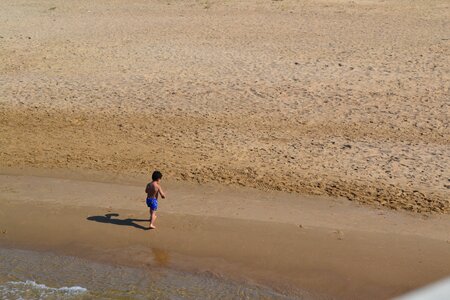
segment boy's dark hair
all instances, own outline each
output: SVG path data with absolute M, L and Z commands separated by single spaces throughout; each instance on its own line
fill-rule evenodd
M 154 171 L 152 175 L 152 180 L 155 181 L 156 181 L 162 178 L 163 175 L 162 174 L 160 171 Z

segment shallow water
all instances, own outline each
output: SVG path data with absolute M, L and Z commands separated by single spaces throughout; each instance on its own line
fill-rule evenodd
M 190 273 L 167 269 L 157 269 L 153 270 L 110 265 L 90 261 L 78 258 L 25 250 L 9 249 L 0 248 L 0 299 L 7 299 L 148 299 L 303 299 L 304 297 L 288 295 L 284 295 L 267 287 L 238 282 L 207 273 Z

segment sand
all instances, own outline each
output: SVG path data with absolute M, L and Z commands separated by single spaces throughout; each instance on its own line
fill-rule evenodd
M 280 192 L 265 193 L 247 188 L 235 188 L 218 185 L 192 185 L 188 183 L 165 182 L 171 196 L 160 201 L 160 212 L 156 230 L 148 230 L 147 211 L 142 195 L 145 182 L 138 178 L 129 179 L 128 185 L 102 181 L 92 175 L 83 179 L 72 176 L 53 178 L 10 173 L 0 176 L 0 233 L 0 247 L 23 248 L 74 256 L 101 262 L 132 266 L 150 270 L 163 267 L 194 272 L 210 272 L 219 276 L 269 286 L 294 297 L 307 292 L 307 299 L 387 299 L 449 275 L 450 266 L 449 219 L 444 216 L 418 217 L 413 214 L 356 206 L 344 198 L 333 199 L 315 196 L 307 197 Z
M 56 1 L 3 0 L 0 7 L 0 246 L 39 250 L 140 267 L 166 267 L 213 272 L 272 286 L 295 294 L 296 287 L 319 297 L 379 299 L 393 297 L 449 274 L 450 150 L 450 42 L 449 3 L 445 0 L 266 1 L 260 0 L 238 1 L 140 1 Z M 170 195 L 162 207 L 157 231 L 144 230 L 142 189 L 154 168 L 162 171 Z M 171 263 L 163 263 L 169 254 Z
M 309 194 L 342 196 L 357 202 L 425 213 L 449 213 L 449 148 L 450 27 L 448 22 L 449 6 L 447 1 L 208 1 L 80 1 L 75 5 L 69 1 L 34 1 L 3 1 L 0 5 L 0 140 L 0 166 L 99 170 L 126 174 L 145 174 L 156 168 L 161 169 L 167 178 L 195 182 L 211 182 Z

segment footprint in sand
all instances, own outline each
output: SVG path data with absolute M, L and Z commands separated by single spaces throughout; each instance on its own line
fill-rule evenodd
M 339 240 L 343 240 L 344 238 L 344 232 L 340 230 L 337 230 L 333 232 L 337 235 L 337 239 Z

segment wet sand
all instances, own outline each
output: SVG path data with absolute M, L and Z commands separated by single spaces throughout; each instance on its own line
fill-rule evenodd
M 339 299 L 384 299 L 401 294 L 448 275 L 450 268 L 449 220 L 443 216 L 418 217 L 410 214 L 359 206 L 347 200 L 316 197 L 303 197 L 281 192 L 266 193 L 246 188 L 233 188 L 217 185 L 191 185 L 186 183 L 166 182 L 170 197 L 161 201 L 157 230 L 148 230 L 147 211 L 144 203 L 143 182 L 141 178 L 130 178 L 127 185 L 111 182 L 101 182 L 95 177 L 78 178 L 66 174 L 65 178 L 16 175 L 1 175 L 0 196 L 0 227 L 3 233 L 0 238 L 0 246 L 48 251 L 110 263 L 151 269 L 157 267 L 171 268 L 196 272 L 208 272 L 272 287 L 292 295 L 305 291 L 314 299 L 334 298 Z
M 170 299 L 179 298 L 188 300 L 203 299 L 207 300 L 222 299 L 260 299 L 289 300 L 293 298 L 266 287 L 240 281 L 228 280 L 222 276 L 217 276 L 210 272 L 188 272 L 166 268 L 150 267 L 152 268 L 133 267 L 108 263 L 102 263 L 77 257 L 60 255 L 49 252 L 0 248 L 0 298 L 5 299 L 68 299 L 72 300 L 137 299 Z M 161 250 L 153 249 L 151 253 L 159 253 L 159 257 L 169 257 Z M 75 286 L 67 287 L 68 284 L 78 284 Z

